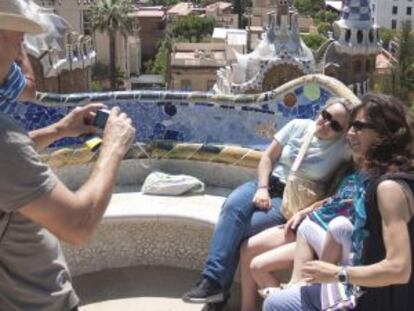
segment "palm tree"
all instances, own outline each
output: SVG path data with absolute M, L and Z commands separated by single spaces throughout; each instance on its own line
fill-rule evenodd
M 131 0 L 101 0 L 91 7 L 91 14 L 93 29 L 108 34 L 109 38 L 110 65 L 109 68 L 111 89 L 114 90 L 116 87 L 116 42 L 117 34 L 121 33 L 125 39 L 132 33 L 133 29 L 134 18 L 129 14 L 135 10 Z

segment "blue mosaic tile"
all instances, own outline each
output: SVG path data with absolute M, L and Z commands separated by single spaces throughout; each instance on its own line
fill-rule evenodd
M 319 99 L 311 102 L 304 94 L 303 87 L 299 87 L 294 90 L 298 104 L 292 108 L 286 107 L 279 98 L 275 100 L 275 93 L 268 92 L 259 96 L 253 95 L 233 96 L 219 96 L 205 93 L 138 91 L 132 92 L 77 94 L 64 97 L 54 94 L 44 94 L 40 96 L 48 106 L 43 106 L 36 104 L 12 104 L 0 106 L 0 111 L 8 113 L 22 123 L 28 131 L 49 125 L 57 121 L 73 109 L 76 103 L 84 105 L 87 100 L 104 102 L 110 108 L 116 105 L 128 114 L 137 130 L 136 139 L 142 141 L 160 140 L 160 139 L 206 143 L 235 144 L 260 148 L 268 144 L 269 140 L 257 134 L 257 125 L 265 123 L 276 123 L 276 129 L 280 129 L 285 124 L 293 118 L 312 118 L 317 114 L 328 98 L 332 96 L 330 92 L 323 88 Z M 67 138 L 57 142 L 53 145 L 57 147 L 84 143 L 82 139 Z

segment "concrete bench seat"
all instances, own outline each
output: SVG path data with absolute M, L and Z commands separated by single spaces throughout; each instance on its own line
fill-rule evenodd
M 204 194 L 190 194 L 179 196 L 147 195 L 137 191 L 142 187 L 138 185 L 136 186 L 122 186 L 116 188 L 104 217 L 104 222 L 114 220 L 121 220 L 147 221 L 150 219 L 162 221 L 169 219 L 176 219 L 177 221 L 203 223 L 207 225 L 214 225 L 218 217 L 222 205 L 225 199 L 231 191 L 231 189 L 216 187 L 206 187 Z

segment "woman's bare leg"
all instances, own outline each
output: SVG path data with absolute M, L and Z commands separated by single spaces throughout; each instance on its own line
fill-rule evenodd
M 250 263 L 253 258 L 258 255 L 281 245 L 294 241 L 295 237 L 292 233 L 285 237 L 283 227 L 272 227 L 250 238 L 244 242 L 241 248 L 240 261 L 241 280 L 242 298 L 242 311 L 251 311 L 256 309 L 257 297 L 257 286 L 250 271 Z
M 294 255 L 295 249 L 295 242 L 290 242 L 292 243 L 285 244 L 273 249 L 266 252 L 253 258 L 250 265 L 251 273 L 254 279 L 260 288 L 273 287 L 280 287 L 280 282 L 275 277 L 272 272 L 278 271 L 284 269 L 291 268 L 293 264 Z

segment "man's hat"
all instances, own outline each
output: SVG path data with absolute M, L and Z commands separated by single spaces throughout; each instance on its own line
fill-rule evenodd
M 30 17 L 29 8 L 27 2 L 22 0 L 0 0 L 0 30 L 5 30 L 16 31 L 35 35 L 44 32 L 43 28 L 39 23 L 35 22 L 34 18 Z

